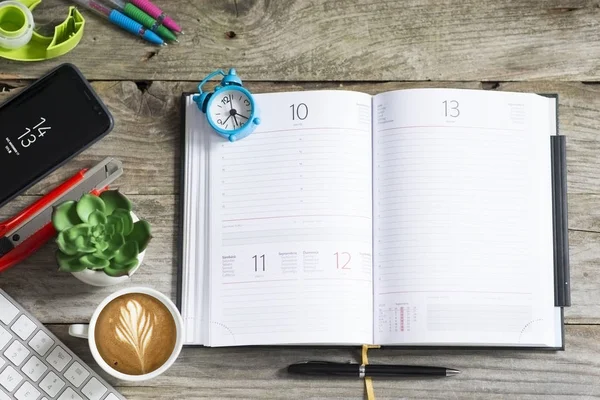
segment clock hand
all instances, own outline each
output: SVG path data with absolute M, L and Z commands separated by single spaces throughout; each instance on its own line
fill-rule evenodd
M 233 117 L 236 125 L 237 124 L 239 127 L 240 125 L 238 121 L 237 122 L 236 114 L 233 115 Z
M 229 115 L 225 120 L 224 122 L 223 120 L 223 125 L 227 125 L 226 124 L 229 119 L 230 117 L 231 119 L 231 115 Z
M 238 113 L 235 115 L 245 118 L 247 121 L 249 118 L 241 114 Z

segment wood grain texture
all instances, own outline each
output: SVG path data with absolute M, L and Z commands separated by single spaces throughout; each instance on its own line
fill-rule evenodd
M 83 40 L 74 51 L 59 59 L 30 65 L 26 69 L 18 62 L 0 61 L 0 79 L 34 78 L 60 62 L 73 62 L 91 79 L 164 80 L 200 80 L 214 68 L 236 66 L 245 79 L 277 81 L 373 80 L 477 80 L 508 81 L 538 79 L 593 81 L 599 80 L 600 34 L 597 24 L 600 13 L 596 0 L 531 0 L 527 1 L 463 0 L 434 1 L 430 0 L 391 1 L 387 0 L 299 0 L 280 1 L 259 0 L 171 0 L 160 2 L 165 11 L 181 23 L 186 32 L 178 44 L 162 48 L 146 44 L 85 10 L 87 25 Z M 68 4 L 61 0 L 45 0 L 35 15 L 40 25 L 64 21 Z
M 369 352 L 369 360 L 373 363 L 399 363 L 411 365 L 440 365 L 460 369 L 463 373 L 457 377 L 429 380 L 374 380 L 376 399 L 504 399 L 508 398 L 529 399 L 589 398 L 600 397 L 600 326 L 568 326 L 566 332 L 568 347 L 566 352 L 460 350 L 407 350 L 386 348 Z M 355 379 L 307 379 L 288 376 L 284 369 L 291 363 L 309 359 L 324 359 L 342 362 L 358 362 L 360 356 L 358 347 L 339 348 L 277 347 L 239 347 L 235 348 L 185 348 L 175 365 L 161 377 L 143 384 L 125 384 L 108 378 L 127 398 L 151 400 L 160 399 L 223 399 L 234 398 L 257 399 L 363 399 L 362 381 Z M 85 341 L 68 337 L 67 326 L 53 325 L 49 328 L 84 360 L 97 369 Z

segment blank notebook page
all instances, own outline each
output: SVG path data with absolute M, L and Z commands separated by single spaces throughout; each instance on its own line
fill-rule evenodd
M 375 96 L 373 104 L 374 188 L 374 318 L 375 342 L 382 344 L 555 345 L 557 317 L 553 295 L 553 245 L 552 236 L 550 138 L 554 128 L 552 109 L 553 99 L 530 94 L 434 89 L 390 92 Z

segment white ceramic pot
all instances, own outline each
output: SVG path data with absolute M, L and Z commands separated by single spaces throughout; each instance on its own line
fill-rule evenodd
M 79 272 L 72 272 L 72 275 L 79 280 L 89 285 L 99 287 L 105 287 L 120 284 L 127 282 L 134 273 L 138 270 L 142 263 L 146 252 L 146 249 L 138 255 L 138 265 L 126 275 L 118 277 L 113 277 L 108 275 L 102 271 L 96 271 L 87 269 Z M 139 218 L 131 211 L 133 222 L 139 221 Z

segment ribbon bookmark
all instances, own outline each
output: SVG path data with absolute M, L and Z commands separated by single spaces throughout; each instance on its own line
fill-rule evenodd
M 367 396 L 367 400 L 375 400 L 374 389 L 372 379 L 371 377 L 365 377 L 364 380 L 365 388 Z M 368 349 L 378 349 L 382 346 L 376 345 L 362 345 L 362 365 L 369 365 L 368 356 Z

